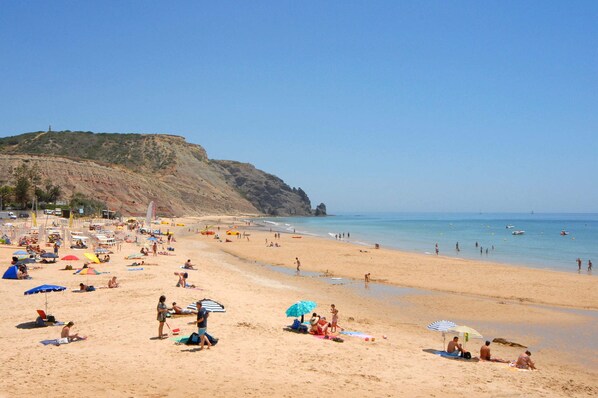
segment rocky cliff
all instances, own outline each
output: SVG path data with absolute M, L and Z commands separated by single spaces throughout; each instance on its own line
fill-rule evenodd
M 173 216 L 223 213 L 232 214 L 311 215 L 310 201 L 306 194 L 300 189 L 290 187 L 279 178 L 257 169 L 252 165 L 232 161 L 210 160 L 202 146 L 187 143 L 183 137 L 171 135 L 143 134 L 100 134 L 67 131 L 29 133 L 0 139 L 0 184 L 13 185 L 13 170 L 21 164 L 37 165 L 40 170 L 42 181 L 49 181 L 60 186 L 66 199 L 76 192 L 105 201 L 111 209 L 127 214 L 144 214 L 150 200 L 158 204 L 158 214 Z

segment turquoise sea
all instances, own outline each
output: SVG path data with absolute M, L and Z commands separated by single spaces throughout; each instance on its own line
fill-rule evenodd
M 598 214 L 507 213 L 343 213 L 332 216 L 318 217 L 262 218 L 253 220 L 275 231 L 291 232 L 313 235 L 333 240 L 335 235 L 345 234 L 342 240 L 360 245 L 371 246 L 375 243 L 404 251 L 434 255 L 436 242 L 440 255 L 490 261 L 577 272 L 576 258 L 582 258 L 582 272 L 586 272 L 588 259 L 594 263 L 598 262 Z M 526 231 L 521 235 L 512 235 L 515 230 Z M 568 235 L 561 235 L 561 231 L 566 231 Z M 458 241 L 460 251 L 455 250 Z

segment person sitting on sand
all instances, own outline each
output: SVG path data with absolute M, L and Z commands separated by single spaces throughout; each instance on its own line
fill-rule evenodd
M 486 341 L 484 345 L 480 348 L 480 359 L 482 360 L 496 362 L 504 363 L 508 363 L 509 361 L 498 358 L 495 358 L 491 357 L 490 349 L 489 346 L 491 343 L 490 341 Z
M 117 288 L 119 287 L 119 283 L 117 281 L 117 277 L 115 276 L 111 278 L 108 283 L 108 288 Z
M 326 320 L 326 317 L 320 317 L 320 319 L 317 324 L 317 333 L 315 334 L 321 335 L 328 336 L 328 328 L 329 328 L 331 324 Z
M 461 355 L 464 351 L 461 344 L 457 341 L 460 339 L 456 336 L 455 336 L 452 341 L 449 341 L 446 351 L 449 355 L 454 356 L 456 357 Z
M 523 352 L 518 358 L 515 364 L 516 367 L 520 369 L 524 369 L 537 370 L 534 363 L 531 359 L 531 352 L 526 350 L 524 354 Z
M 310 333 L 316 334 L 318 331 L 318 322 L 320 321 L 320 317 L 314 312 L 312 315 L 312 317 L 310 320 L 310 326 L 311 324 Z
M 72 325 L 73 327 L 75 322 L 69 321 L 63 328 L 61 332 L 61 338 L 66 338 L 70 342 L 76 341 L 79 340 L 84 340 L 87 338 L 84 336 L 79 336 L 79 334 L 74 334 L 74 335 L 70 333 Z
M 195 270 L 195 269 L 189 258 L 185 263 L 183 267 L 186 269 L 188 269 Z
M 184 309 L 176 304 L 176 302 L 173 302 L 172 305 L 172 309 L 176 315 L 187 315 L 196 313 L 196 312 L 189 309 Z

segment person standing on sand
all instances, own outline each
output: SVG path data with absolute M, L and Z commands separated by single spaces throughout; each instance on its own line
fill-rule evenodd
M 439 254 L 439 250 L 438 243 L 436 243 L 435 246 L 435 252 L 437 256 Z
M 300 268 L 301 264 L 299 259 L 298 258 L 297 256 L 296 258 L 296 262 L 295 260 L 296 268 L 296 269 L 298 273 L 300 272 Z
M 345 330 L 339 325 L 338 324 L 338 310 L 335 306 L 335 304 L 331 304 L 331 307 L 330 312 L 332 313 L 331 330 L 329 331 L 334 332 L 336 332 L 337 327 L 338 327 L 342 330 L 340 331 Z
M 152 248 L 153 252 L 153 255 L 156 256 L 157 256 L 157 242 L 154 241 Z
M 581 268 L 582 260 L 578 257 L 576 261 L 578 266 L 578 271 L 581 271 Z
M 165 303 L 166 299 L 167 298 L 163 295 L 159 297 L 159 302 L 157 306 L 157 319 L 159 323 L 159 330 L 158 337 L 159 339 L 163 339 L 168 335 L 163 333 L 163 327 L 166 320 L 166 314 L 168 311 L 168 309 Z

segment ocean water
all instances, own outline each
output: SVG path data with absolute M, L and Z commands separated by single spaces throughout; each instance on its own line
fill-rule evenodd
M 582 258 L 582 272 L 586 273 L 588 258 L 595 264 L 598 260 L 598 214 L 551 214 L 489 213 L 480 214 L 472 213 L 345 213 L 326 217 L 261 218 L 253 220 L 275 231 L 293 232 L 317 236 L 333 240 L 336 234 L 346 234 L 342 240 L 361 245 L 372 246 L 375 242 L 382 246 L 410 252 L 434 255 L 436 242 L 440 255 L 513 264 L 519 264 L 533 267 L 577 272 L 576 258 Z M 511 235 L 514 230 L 526 231 L 521 235 Z M 567 231 L 568 235 L 561 235 L 562 230 Z M 460 251 L 455 250 L 458 241 Z

